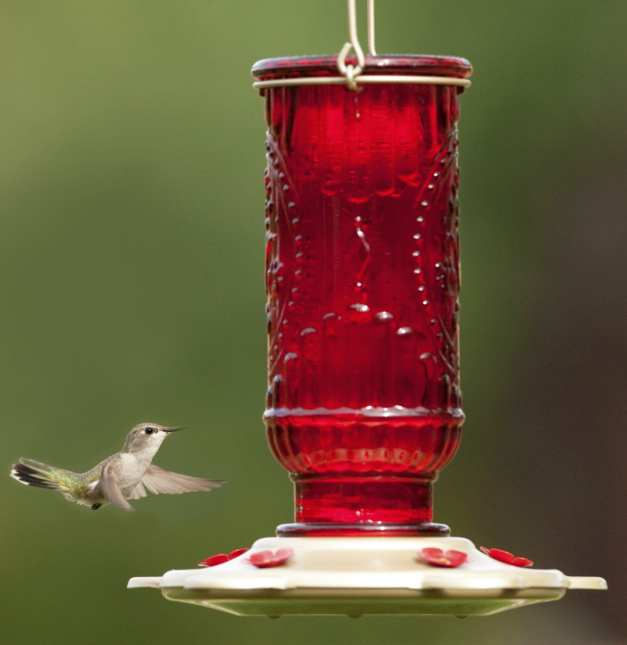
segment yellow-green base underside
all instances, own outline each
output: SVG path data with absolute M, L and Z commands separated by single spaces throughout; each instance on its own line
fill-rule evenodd
M 166 599 L 191 604 L 240 616 L 265 616 L 273 618 L 289 615 L 344 615 L 355 618 L 370 614 L 387 615 L 445 615 L 463 618 L 469 616 L 486 616 L 533 604 L 558 600 L 564 596 L 566 590 L 556 589 L 519 589 L 492 591 L 465 590 L 453 591 L 381 589 L 375 590 L 346 589 L 234 590 L 191 590 L 179 588 L 162 588 L 161 592 Z

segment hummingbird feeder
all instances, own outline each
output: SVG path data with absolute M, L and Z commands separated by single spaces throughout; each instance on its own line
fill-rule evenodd
M 265 421 L 270 449 L 294 482 L 295 522 L 278 526 L 277 537 L 257 540 L 250 550 L 212 556 L 204 569 L 170 571 L 158 578 L 132 578 L 129 588 L 157 587 L 166 598 L 240 615 L 331 614 L 419 614 L 486 615 L 535 603 L 560 599 L 570 589 L 606 589 L 605 580 L 595 577 L 568 577 L 559 571 L 530 568 L 532 561 L 499 549 L 477 549 L 469 539 L 449 536 L 449 527 L 433 521 L 432 488 L 437 476 L 458 451 L 464 417 L 461 405 L 459 361 L 458 123 L 460 94 L 470 86 L 471 64 L 463 58 L 419 55 L 380 55 L 375 52 L 374 0 L 368 2 L 368 55 L 364 54 L 358 39 L 355 0 L 348 0 L 349 40 L 336 55 L 264 59 L 253 66 L 254 85 L 265 99 L 268 130 L 266 141 L 266 276 L 268 339 L 268 385 Z

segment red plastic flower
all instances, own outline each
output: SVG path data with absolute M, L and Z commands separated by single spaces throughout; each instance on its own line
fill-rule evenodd
M 236 558 L 245 553 L 249 550 L 249 547 L 241 547 L 243 548 L 238 548 L 231 551 L 228 555 L 228 559 L 231 560 Z
M 294 552 L 292 548 L 282 548 L 274 551 L 268 550 L 258 551 L 250 555 L 249 560 L 251 564 L 258 568 L 266 568 L 282 566 L 291 558 Z
M 455 568 L 461 566 L 467 559 L 467 553 L 453 549 L 445 551 L 439 548 L 423 548 L 420 553 L 422 560 L 426 563 L 432 566 L 450 568 Z
M 228 562 L 229 558 L 228 554 L 224 553 L 219 553 L 212 556 L 208 557 L 199 563 L 199 566 L 204 567 L 211 567 Z
M 200 562 L 197 566 L 206 567 L 211 567 L 219 565 L 238 557 L 250 549 L 245 547 L 236 549 L 227 554 L 225 553 L 219 553 L 209 557 Z
M 481 545 L 480 549 L 483 553 L 494 559 L 507 564 L 519 567 L 532 567 L 534 563 L 533 561 L 525 557 L 520 556 L 516 556 L 510 552 L 499 548 L 488 548 Z

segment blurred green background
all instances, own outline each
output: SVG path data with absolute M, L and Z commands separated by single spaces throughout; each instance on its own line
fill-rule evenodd
M 468 419 L 462 451 L 437 484 L 436 516 L 478 543 L 507 547 L 572 574 L 607 576 L 610 594 L 574 593 L 562 601 L 486 619 L 343 618 L 242 619 L 163 601 L 156 592 L 125 592 L 127 578 L 193 566 L 203 556 L 249 543 L 291 517 L 291 490 L 286 476 L 268 454 L 260 418 L 264 395 L 263 192 L 263 104 L 250 87 L 249 68 L 254 60 L 274 55 L 336 52 L 345 38 L 345 1 L 109 0 L 105 2 L 6 0 L 0 1 L 0 392 L 0 461 L 7 465 L 21 454 L 79 470 L 117 449 L 130 425 L 145 418 L 194 428 L 166 445 L 158 460 L 165 467 L 230 480 L 229 486 L 213 494 L 146 499 L 131 516 L 109 509 L 93 514 L 40 490 L 29 490 L 6 478 L 0 486 L 1 640 L 15 644 L 272 643 L 444 644 L 625 643 L 625 390 L 625 170 L 627 159 L 626 2 L 569 0 L 513 2 L 378 1 L 378 49 L 468 56 L 475 66 L 474 86 L 462 98 L 463 381 Z

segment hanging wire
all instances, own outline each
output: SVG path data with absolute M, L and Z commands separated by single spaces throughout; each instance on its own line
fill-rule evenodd
M 375 0 L 368 0 L 367 5 L 368 17 L 367 15 L 368 37 L 368 45 L 369 55 L 373 56 L 377 55 L 376 51 L 375 40 Z
M 346 77 L 348 87 L 352 90 L 357 90 L 357 85 L 356 78 L 362 72 L 365 65 L 365 56 L 358 37 L 357 20 L 356 0 L 348 0 L 347 4 L 348 12 L 349 41 L 345 43 L 341 49 L 337 59 L 337 66 L 340 73 Z M 346 60 L 352 49 L 357 59 L 357 65 L 347 64 Z M 369 9 L 374 0 L 369 0 Z
M 357 78 L 363 71 L 365 64 L 365 56 L 358 37 L 356 0 L 347 0 L 349 36 L 349 41 L 344 44 L 340 51 L 337 61 L 337 66 L 340 73 L 346 77 L 348 87 L 353 90 L 357 89 Z M 368 52 L 370 56 L 376 56 L 375 31 L 375 0 L 367 0 L 367 21 L 368 43 Z M 346 64 L 346 60 L 352 49 L 358 61 L 356 66 Z

